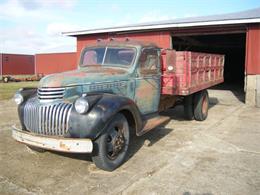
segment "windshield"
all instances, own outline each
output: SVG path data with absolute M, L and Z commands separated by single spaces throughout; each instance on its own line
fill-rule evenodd
M 135 57 L 136 51 L 134 48 L 129 48 L 123 47 L 125 48 L 113 47 L 97 47 L 95 48 L 86 48 L 83 52 L 81 60 L 81 66 L 97 65 L 108 66 L 117 66 L 121 65 L 126 66 L 130 66 L 133 62 Z

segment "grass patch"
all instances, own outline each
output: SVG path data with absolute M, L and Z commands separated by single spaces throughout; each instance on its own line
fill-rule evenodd
M 38 82 L 34 81 L 35 82 L 16 82 L 4 83 L 0 83 L 0 100 L 4 100 L 11 99 L 16 91 L 21 88 L 26 87 L 36 87 L 38 86 Z

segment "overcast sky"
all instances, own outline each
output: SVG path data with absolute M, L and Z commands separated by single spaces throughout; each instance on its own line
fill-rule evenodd
M 60 32 L 84 29 L 98 28 L 138 23 L 187 17 L 227 13 L 246 10 L 260 7 L 260 0 L 79 0 L 0 0 L 0 53 L 20 53 L 31 54 L 40 53 L 63 52 L 76 51 L 76 38 L 62 36 Z

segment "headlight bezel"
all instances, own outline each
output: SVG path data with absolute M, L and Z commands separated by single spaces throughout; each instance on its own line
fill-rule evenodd
M 22 103 L 24 100 L 24 98 L 21 93 L 15 93 L 14 97 L 13 98 L 16 104 L 18 105 L 22 104 Z
M 89 107 L 89 103 L 88 101 L 85 97 L 81 97 L 77 99 L 76 100 L 74 103 L 74 107 L 77 113 L 82 114 L 84 114 L 88 112 L 90 105 Z

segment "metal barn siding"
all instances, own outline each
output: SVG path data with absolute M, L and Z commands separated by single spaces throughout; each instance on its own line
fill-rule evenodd
M 78 60 L 82 49 L 88 45 L 96 43 L 98 39 L 100 39 L 106 41 L 112 38 L 116 40 L 126 40 L 124 39 L 128 38 L 131 40 L 140 40 L 150 42 L 152 42 L 163 48 L 170 48 L 171 46 L 171 37 L 170 32 L 164 31 L 160 31 L 162 32 L 150 32 L 134 33 L 114 34 L 104 34 L 86 35 L 78 36 L 77 39 L 77 58 Z
M 32 55 L 11 54 L 2 54 L 2 75 L 31 75 L 35 73 L 34 62 L 34 56 Z
M 54 73 L 62 72 L 72 70 L 77 68 L 77 64 L 76 53 L 74 52 L 70 52 L 72 53 L 61 53 L 41 54 L 37 54 L 35 55 L 35 59 L 36 73 L 38 74 L 42 74 L 46 75 Z
M 254 26 L 249 26 L 249 28 L 247 34 L 247 43 L 246 60 L 246 71 L 248 75 L 255 75 L 260 74 L 260 26 L 259 24 Z

